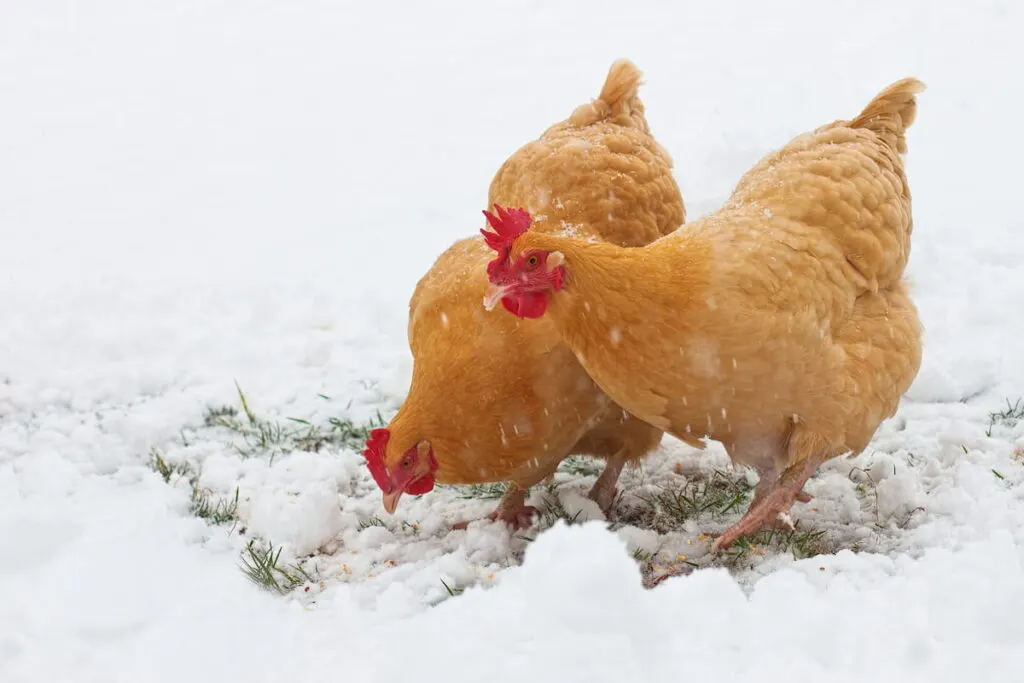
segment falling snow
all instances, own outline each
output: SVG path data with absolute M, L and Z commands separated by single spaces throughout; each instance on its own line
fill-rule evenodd
M 1019 36 L 1024 7 L 996 0 L 844 4 L 768 3 L 640 3 L 610 14 L 575 0 L 542 6 L 444 1 L 395 7 L 370 3 L 222 3 L 97 0 L 84 9 L 47 3 L 6 3 L 0 14 L 0 223 L 0 539 L 0 682 L 78 681 L 213 682 L 341 679 L 390 683 L 418 678 L 463 682 L 636 680 L 952 682 L 1016 680 L 1023 666 L 1024 558 L 1024 423 L 1005 412 L 1024 391 L 1023 251 L 1015 196 L 1023 141 L 1013 134 L 1024 91 L 1012 65 L 1024 62 Z M 928 84 L 908 144 L 915 231 L 909 271 L 926 330 L 923 368 L 896 416 L 883 425 L 865 454 L 829 462 L 807 487 L 816 498 L 789 513 L 798 530 L 823 534 L 809 555 L 759 545 L 734 564 L 708 559 L 707 540 L 740 514 L 703 514 L 664 528 L 642 500 L 693 488 L 716 471 L 743 482 L 717 443 L 701 454 L 668 437 L 640 467 L 625 470 L 611 529 L 584 497 L 595 476 L 559 472 L 529 500 L 538 507 L 551 494 L 567 513 L 598 521 L 518 534 L 482 521 L 454 531 L 454 520 L 483 518 L 495 505 L 440 486 L 386 516 L 359 451 L 336 447 L 247 458 L 223 434 L 201 427 L 205 408 L 237 402 L 236 380 L 257 410 L 276 419 L 346 417 L 358 424 L 395 411 L 409 388 L 408 301 L 418 280 L 453 240 L 477 233 L 491 176 L 510 152 L 593 97 L 611 58 L 630 56 L 644 72 L 643 100 L 657 140 L 671 153 L 690 222 L 719 206 L 749 167 L 796 132 L 846 116 L 892 79 L 916 74 Z M 268 538 L 317 576 L 285 596 L 260 590 L 239 569 L 245 529 Z M 237 525 L 212 526 L 191 515 L 188 482 L 167 482 L 148 465 L 154 447 L 175 461 L 202 464 L 198 482 L 221 498 L 240 490 Z M 647 591 L 648 563 L 686 567 Z M 708 346 L 685 351 L 710 372 L 724 362 Z

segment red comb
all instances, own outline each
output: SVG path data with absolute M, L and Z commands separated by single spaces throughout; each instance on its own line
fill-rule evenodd
M 366 442 L 366 448 L 363 452 L 369 470 L 378 486 L 386 493 L 391 492 L 391 480 L 384 461 L 384 456 L 391 432 L 385 428 L 375 428 L 370 433 L 370 437 Z
M 481 230 L 481 233 L 489 247 L 500 253 L 509 249 L 517 238 L 529 230 L 533 219 L 525 209 L 507 209 L 495 204 L 496 215 L 486 210 L 482 211 L 493 231 Z

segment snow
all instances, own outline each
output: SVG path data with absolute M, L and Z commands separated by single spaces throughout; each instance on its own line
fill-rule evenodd
M 176 2 L 52 2 L 0 4 L 0 589 L 0 681 L 251 681 L 335 677 L 356 681 L 623 680 L 654 678 L 864 681 L 1009 681 L 1024 667 L 1024 464 L 1024 421 L 989 419 L 1024 394 L 1022 217 L 1015 203 L 1024 142 L 1013 134 L 1024 91 L 1011 65 L 1022 63 L 1022 8 L 1011 2 L 711 3 L 470 3 Z M 715 444 L 703 456 L 671 439 L 639 469 L 623 473 L 618 523 L 611 530 L 585 495 L 596 475 L 584 467 L 564 469 L 529 498 L 583 524 L 545 521 L 529 540 L 482 521 L 452 532 L 451 522 L 485 516 L 495 502 L 448 489 L 405 500 L 389 518 L 357 452 L 342 448 L 247 453 L 244 438 L 202 423 L 206 406 L 237 405 L 236 380 L 256 414 L 273 421 L 387 418 L 401 404 L 412 370 L 405 336 L 408 298 L 416 281 L 450 242 L 477 231 L 490 177 L 509 153 L 595 95 L 612 59 L 628 56 L 645 72 L 644 100 L 653 131 L 673 157 L 691 220 L 717 207 L 750 164 L 797 133 L 853 113 L 888 82 L 913 74 L 929 85 L 908 138 L 915 227 L 910 269 L 926 330 L 924 367 L 905 401 L 862 456 L 829 462 L 807 487 L 817 498 L 792 510 L 797 526 L 822 532 L 820 553 L 799 559 L 776 546 L 754 549 L 733 564 L 707 557 L 708 539 L 736 517 L 705 514 L 678 525 L 644 512 L 644 498 L 723 475 L 734 486 L 746 481 Z M 284 596 L 257 588 L 238 567 L 252 538 L 269 540 L 316 578 Z M 214 502 L 239 496 L 236 524 L 210 525 L 192 515 L 188 475 L 163 478 L 149 467 L 152 448 L 175 467 L 187 464 Z M 651 590 L 646 556 L 669 576 Z

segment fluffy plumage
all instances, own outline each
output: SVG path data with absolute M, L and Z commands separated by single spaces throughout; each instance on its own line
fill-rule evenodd
M 905 79 L 882 91 L 854 120 L 837 121 L 800 136 L 747 171 L 722 209 L 642 248 L 630 250 L 553 235 L 542 229 L 542 220 L 499 257 L 512 264 L 524 254 L 554 255 L 565 270 L 564 290 L 550 295 L 547 316 L 594 380 L 613 399 L 636 416 L 697 446 L 703 436 L 722 442 L 734 461 L 758 468 L 762 481 L 746 518 L 720 538 L 719 548 L 769 522 L 805 496 L 800 489 L 808 476 L 826 459 L 865 448 L 882 420 L 892 416 L 920 367 L 922 330 L 903 278 L 912 234 L 911 200 L 901 156 L 906 149 L 905 132 L 917 113 L 915 95 L 924 89 L 919 80 Z M 519 274 L 512 272 L 494 286 L 519 283 Z
M 386 472 L 393 474 L 399 461 L 420 443 L 428 442 L 437 459 L 436 481 L 443 483 L 511 482 L 512 486 L 499 506 L 498 515 L 515 524 L 524 523 L 524 490 L 548 477 L 568 454 L 589 454 L 612 459 L 591 495 L 608 509 L 615 494 L 615 482 L 624 462 L 642 457 L 659 443 L 663 432 L 629 415 L 607 398 L 576 361 L 549 321 L 521 321 L 514 317 L 488 315 L 480 305 L 488 284 L 484 266 L 494 253 L 480 236 L 461 240 L 444 252 L 418 284 L 410 302 L 409 340 L 414 360 L 412 381 L 407 399 L 387 428 L 390 434 L 382 459 Z M 490 184 L 489 205 L 523 206 L 546 218 L 543 230 L 626 247 L 641 246 L 676 229 L 684 220 L 684 205 L 671 171 L 672 159 L 651 136 L 637 92 L 641 74 L 629 61 L 614 62 L 599 97 L 515 152 L 501 167 Z M 508 240 L 496 235 L 488 240 L 499 250 Z M 397 501 L 385 497 L 385 504 L 393 507 Z

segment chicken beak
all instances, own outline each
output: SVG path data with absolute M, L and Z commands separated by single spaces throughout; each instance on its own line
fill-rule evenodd
M 403 489 L 397 488 L 393 491 L 382 495 L 382 503 L 384 508 L 388 514 L 393 514 L 397 508 L 399 500 L 403 493 Z
M 489 311 L 493 309 L 498 301 L 505 297 L 511 288 L 491 283 L 483 300 L 484 308 Z

